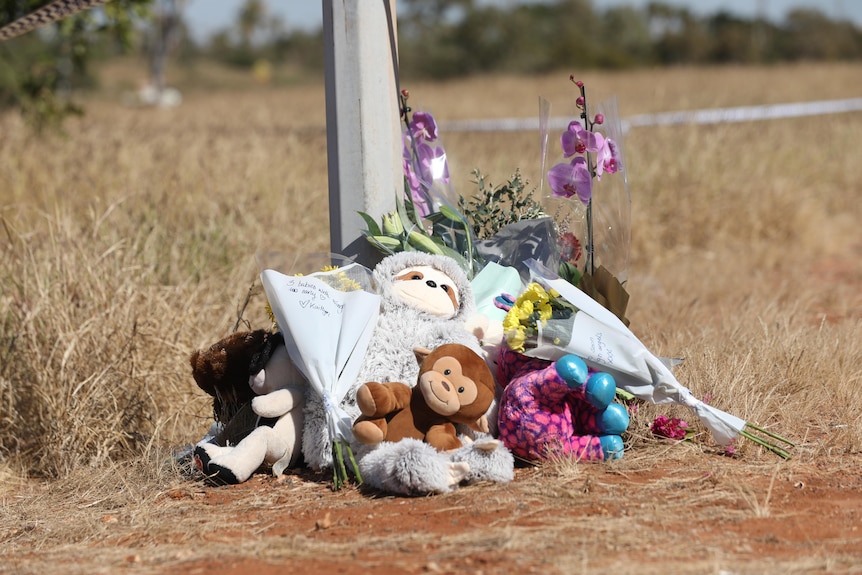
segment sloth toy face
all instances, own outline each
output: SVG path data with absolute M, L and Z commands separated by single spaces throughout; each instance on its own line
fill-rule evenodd
M 429 266 L 419 265 L 406 268 L 397 274 L 393 283 L 392 290 L 394 294 L 417 309 L 438 317 L 446 319 L 452 318 L 458 313 L 460 302 L 460 296 L 459 291 L 450 277 L 441 271 Z

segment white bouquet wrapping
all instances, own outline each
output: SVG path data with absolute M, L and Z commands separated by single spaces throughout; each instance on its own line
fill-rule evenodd
M 340 403 L 356 379 L 379 315 L 380 298 L 373 283 L 370 270 L 356 263 L 351 263 L 346 266 L 327 271 L 298 276 L 290 276 L 271 269 L 264 269 L 261 274 L 261 281 L 276 321 L 284 336 L 286 347 L 291 359 L 307 380 L 311 388 L 322 397 L 332 446 L 336 488 L 340 488 L 346 479 L 345 452 L 352 463 L 357 480 L 362 481 L 348 444 L 352 439 L 352 418 L 340 408 Z

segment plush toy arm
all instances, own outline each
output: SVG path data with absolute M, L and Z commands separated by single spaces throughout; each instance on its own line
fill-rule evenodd
M 409 406 L 411 398 L 411 388 L 405 384 L 398 382 L 382 383 L 370 382 L 364 384 L 357 390 L 356 399 L 357 405 L 363 415 L 372 418 L 382 417 Z
M 452 423 L 447 422 L 442 424 L 434 425 L 427 431 L 424 441 L 431 445 L 440 451 L 447 451 L 459 448 L 463 445 L 458 438 L 455 427 Z
M 467 424 L 470 429 L 487 434 L 490 430 L 489 423 L 487 416 L 484 415 L 474 422 Z
M 257 396 L 252 399 L 252 410 L 258 415 L 262 417 L 279 417 L 289 412 L 296 406 L 302 404 L 303 396 L 302 390 L 286 388 L 271 392 L 265 395 Z
M 482 313 L 475 313 L 468 318 L 465 322 L 465 328 L 480 342 L 483 347 L 488 346 L 497 346 L 501 344 L 503 339 L 504 334 L 501 321 L 493 319 Z

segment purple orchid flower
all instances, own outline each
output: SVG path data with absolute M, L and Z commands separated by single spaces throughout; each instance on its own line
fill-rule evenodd
M 432 146 L 426 143 L 417 143 L 416 148 L 418 162 L 414 162 L 413 156 L 407 147 L 404 147 L 402 163 L 403 169 L 413 202 L 419 216 L 423 218 L 428 216 L 432 210 L 432 202 L 429 191 L 434 185 L 434 181 L 440 181 L 448 185 L 450 177 L 446 152 L 441 146 Z
M 448 184 L 449 182 L 449 174 L 447 156 L 445 150 L 440 146 L 433 147 L 425 143 L 417 145 L 417 151 L 423 179 L 430 184 L 438 180 Z
M 604 172 L 611 173 L 616 173 L 620 167 L 619 149 L 615 141 L 609 138 L 604 138 L 604 144 L 599 150 L 596 159 L 596 177 L 601 181 L 601 177 Z
M 571 121 L 567 130 L 562 133 L 561 138 L 561 147 L 566 158 L 587 152 L 595 153 L 604 147 L 605 140 L 602 133 L 587 131 L 578 121 Z
M 548 179 L 553 195 L 568 198 L 574 195 L 578 196 L 582 203 L 588 204 L 591 198 L 592 190 L 592 178 L 585 158 L 578 156 L 570 163 L 560 163 L 551 168 L 548 172 Z
M 419 142 L 425 141 L 432 142 L 436 140 L 438 136 L 436 121 L 431 114 L 426 112 L 415 111 L 409 124 L 411 135 Z
M 424 218 L 428 216 L 431 210 L 426 193 L 421 180 L 414 170 L 409 154 L 402 161 L 405 178 L 410 191 L 411 198 L 415 209 L 419 217 Z

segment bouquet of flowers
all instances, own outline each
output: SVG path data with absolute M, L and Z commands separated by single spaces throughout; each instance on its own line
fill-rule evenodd
M 508 347 L 528 356 L 554 361 L 569 353 L 580 356 L 591 367 L 611 374 L 620 388 L 638 398 L 654 404 L 679 404 L 692 409 L 720 445 L 728 445 L 738 436 L 746 437 L 784 458 L 790 455 L 779 443 L 794 445 L 786 439 L 713 407 L 695 398 L 691 392 L 678 381 L 671 371 L 669 362 L 652 354 L 618 317 L 572 284 L 537 262 L 530 262 L 535 281 L 516 299 L 509 301 L 511 307 L 504 320 L 504 331 Z
M 273 269 L 264 269 L 261 273 L 261 281 L 274 317 L 284 336 L 286 347 L 291 359 L 323 402 L 329 434 L 333 448 L 333 464 L 336 489 L 341 487 L 347 479 L 345 456 L 350 460 L 357 480 L 362 481 L 349 444 L 352 439 L 352 419 L 339 405 L 357 377 L 379 314 L 380 298 L 372 280 L 371 270 L 350 261 L 342 267 L 327 267 L 324 271 L 303 275 L 286 275 Z
M 481 268 L 481 259 L 477 254 L 471 226 L 466 217 L 454 207 L 455 195 L 450 184 L 447 154 L 439 141 L 437 124 L 431 112 L 413 111 L 407 106 L 408 91 L 402 90 L 400 96 L 401 114 L 404 121 L 403 146 L 404 194 L 396 196 L 396 212 L 383 215 L 380 225 L 368 214 L 360 213 L 367 226 L 365 233 L 369 242 L 382 253 L 389 254 L 404 251 L 418 251 L 449 256 L 456 260 L 471 279 Z

